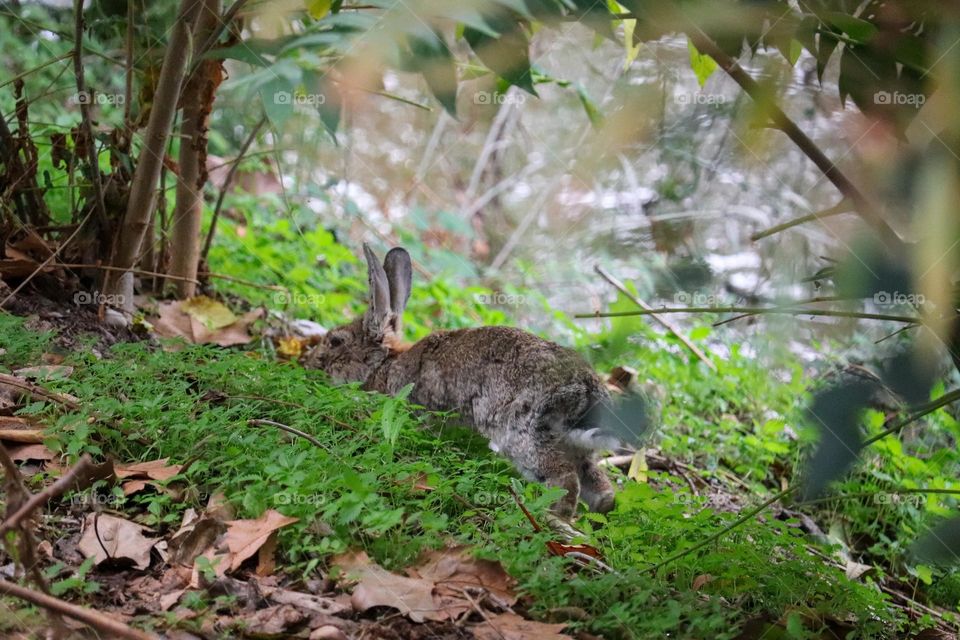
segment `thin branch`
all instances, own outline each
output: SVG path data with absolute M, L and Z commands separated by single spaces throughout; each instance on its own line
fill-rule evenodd
M 826 209 L 792 219 L 764 230 L 756 233 L 750 236 L 751 241 L 756 241 L 776 234 L 791 228 L 811 221 L 824 219 L 845 213 L 853 211 L 852 203 L 848 199 L 843 199 L 837 204 Z
M 266 285 L 232 276 L 207 271 L 197 274 L 201 277 L 206 277 L 236 282 L 243 285 L 266 290 L 285 292 L 289 292 L 288 288 L 278 285 Z
M 774 503 L 784 498 L 796 490 L 796 487 L 789 487 L 781 491 L 748 512 L 734 522 L 718 531 L 700 542 L 663 560 L 644 571 L 654 573 L 659 569 L 672 562 L 688 555 L 708 545 L 717 540 L 729 532 L 745 523 Z
M 98 162 L 98 154 L 91 122 L 90 105 L 92 101 L 92 94 L 88 94 L 86 89 L 82 57 L 82 44 L 84 25 L 83 0 L 74 0 L 74 11 L 75 15 L 74 28 L 74 54 L 73 59 L 78 99 L 81 115 L 81 121 L 80 125 L 87 140 L 87 160 L 90 167 L 91 176 L 94 189 L 95 207 L 98 213 L 101 224 L 106 224 L 107 216 L 101 175 Z
M 922 324 L 922 319 L 918 317 L 832 310 L 778 307 L 743 307 L 729 306 L 727 307 L 712 307 L 656 308 L 649 311 L 644 310 L 623 312 L 602 312 L 576 314 L 572 317 L 580 319 L 635 316 L 674 313 L 731 313 L 754 314 L 793 315 L 803 315 L 889 321 L 916 324 Z
M 26 71 L 20 73 L 7 80 L 0 82 L 0 88 L 3 88 L 24 78 L 28 75 L 32 74 L 58 62 L 75 57 L 73 51 L 70 51 L 41 64 Z
M 191 282 L 199 284 L 199 280 L 165 274 L 147 270 L 133 269 L 125 269 L 108 265 L 94 264 L 70 263 L 55 263 L 51 266 L 63 268 L 80 269 L 96 269 L 113 272 L 127 272 L 142 276 L 165 278 L 173 280 L 179 280 Z
M 311 435 L 298 429 L 281 423 L 266 419 L 250 419 L 247 423 L 251 426 L 271 426 L 300 437 L 306 440 L 315 446 L 324 450 L 332 454 L 329 448 Z
M 68 603 L 62 600 L 4 580 L 0 580 L 0 594 L 12 596 L 79 621 L 91 627 L 112 638 L 122 638 L 132 640 L 159 640 L 157 635 L 135 629 L 100 612 Z
M 707 365 L 712 371 L 717 372 L 717 367 L 707 355 L 680 332 L 678 328 L 668 321 L 658 316 L 655 311 L 649 304 L 633 295 L 624 284 L 598 264 L 594 268 L 595 272 L 620 292 L 632 302 L 646 312 L 659 324 L 672 334 L 693 353 L 696 357 Z
M 898 432 L 913 422 L 947 405 L 951 404 L 960 400 L 960 388 L 945 394 L 936 400 L 930 402 L 918 408 L 910 415 L 886 429 L 864 441 L 863 446 L 864 448 L 882 439 L 887 436 Z
M 5 385 L 17 388 L 25 392 L 33 398 L 38 398 L 55 402 L 64 406 L 71 410 L 76 411 L 80 409 L 79 401 L 74 397 L 47 390 L 37 385 L 12 375 L 0 373 L 0 385 Z
M 20 522 L 30 515 L 33 511 L 70 490 L 75 489 L 77 485 L 84 486 L 89 486 L 94 480 L 108 477 L 109 473 L 104 473 L 100 469 L 108 469 L 112 474 L 112 465 L 94 465 L 89 455 L 84 454 L 77 463 L 56 481 L 41 492 L 33 495 L 17 510 L 0 524 L 0 536 L 19 526 Z
M 253 128 L 241 147 L 237 156 L 231 164 L 223 183 L 213 212 L 209 229 L 206 237 L 201 255 L 201 262 L 205 262 L 212 244 L 216 229 L 218 220 L 223 204 L 225 197 L 240 166 L 240 161 L 255 140 L 261 129 L 268 120 L 265 114 Z
M 774 104 L 760 84 L 740 66 L 738 62 L 726 53 L 698 26 L 691 21 L 684 19 L 688 26 L 687 33 L 693 44 L 702 54 L 709 55 L 755 102 L 765 107 L 774 126 L 790 138 L 796 145 L 823 173 L 832 184 L 848 199 L 863 218 L 875 227 L 885 241 L 892 245 L 899 244 L 898 235 L 879 214 L 875 206 L 867 197 L 823 152 L 778 105 Z

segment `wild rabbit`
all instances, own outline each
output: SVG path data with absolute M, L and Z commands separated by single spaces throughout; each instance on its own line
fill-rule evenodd
M 413 382 L 410 400 L 429 409 L 457 411 L 467 424 L 489 439 L 491 449 L 507 457 L 526 478 L 568 491 L 553 507 L 555 515 L 567 521 L 574 516 L 580 496 L 593 511 L 605 513 L 614 507 L 614 489 L 606 474 L 595 462 L 595 451 L 635 442 L 647 425 L 647 407 L 641 396 L 634 396 L 614 409 L 605 385 L 585 360 L 573 351 L 513 327 L 493 326 L 437 332 L 410 346 L 401 341 L 401 319 L 411 291 L 412 268 L 409 254 L 400 247 L 389 250 L 382 265 L 366 243 L 363 248 L 368 267 L 370 307 L 352 323 L 332 329 L 305 358 L 305 366 L 325 371 L 336 381 L 363 381 L 363 388 L 392 395 Z

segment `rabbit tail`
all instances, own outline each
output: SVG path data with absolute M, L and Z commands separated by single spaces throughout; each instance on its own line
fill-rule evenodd
M 593 405 L 566 435 L 567 441 L 576 446 L 592 450 L 612 450 L 623 447 L 635 448 L 639 446 L 645 434 L 653 429 L 655 422 L 655 408 L 653 403 L 645 394 L 630 392 L 617 402 L 605 399 Z

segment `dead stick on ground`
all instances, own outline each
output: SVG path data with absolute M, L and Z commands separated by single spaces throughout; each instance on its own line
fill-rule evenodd
M 18 526 L 22 520 L 28 516 L 31 512 L 74 487 L 77 480 L 95 468 L 89 456 L 85 454 L 78 463 L 65 473 L 55 482 L 39 493 L 33 495 L 16 511 L 0 524 L 0 536 Z
M 252 426 L 271 426 L 281 430 L 303 438 L 315 446 L 331 453 L 330 449 L 318 440 L 305 432 L 281 423 L 266 419 L 252 419 L 247 422 Z
M 0 385 L 8 385 L 23 390 L 32 397 L 50 400 L 63 405 L 72 410 L 79 410 L 80 407 L 77 399 L 67 395 L 47 390 L 39 386 L 12 375 L 0 373 Z
M 79 621 L 103 633 L 108 637 L 123 638 L 134 640 L 159 640 L 156 635 L 135 629 L 100 612 L 68 603 L 62 600 L 4 580 L 0 580 L 0 594 L 12 596 Z
M 685 336 L 680 332 L 678 328 L 668 321 L 658 316 L 652 307 L 632 294 L 621 281 L 608 272 L 601 265 L 595 265 L 595 271 L 605 280 L 613 286 L 632 302 L 645 311 L 658 323 L 680 340 L 694 355 L 708 366 L 712 371 L 716 372 L 718 367 L 694 344 Z

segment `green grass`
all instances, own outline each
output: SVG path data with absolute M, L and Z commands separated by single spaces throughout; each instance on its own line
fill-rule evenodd
M 794 522 L 751 521 L 707 547 L 651 573 L 651 565 L 732 523 L 737 514 L 713 512 L 685 489 L 677 491 L 626 481 L 616 510 L 604 517 L 593 513 L 579 522 L 618 573 L 601 575 L 575 570 L 569 561 L 547 556 L 545 534 L 535 534 L 508 494 L 514 472 L 477 437 L 438 418 L 418 413 L 402 401 L 328 384 L 321 373 L 271 361 L 262 354 L 197 346 L 170 353 L 135 344 L 115 346 L 107 359 L 79 353 L 67 360 L 77 368 L 69 379 L 47 384 L 80 397 L 82 412 L 66 415 L 44 404 L 27 407 L 51 424 L 51 444 L 73 457 L 85 452 L 130 461 L 169 457 L 174 464 L 194 460 L 181 482 L 189 488 L 183 501 L 159 493 L 130 497 L 124 508 L 163 533 L 176 528 L 186 507 L 203 507 L 204 495 L 222 490 L 244 518 L 257 516 L 270 507 L 301 520 L 281 533 L 282 567 L 297 576 L 324 567 L 331 554 L 360 547 L 385 566 L 399 571 L 425 550 L 453 541 L 474 545 L 481 556 L 500 560 L 519 581 L 537 616 L 557 607 L 581 607 L 589 618 L 574 625 L 608 637 L 734 637 L 747 617 L 764 614 L 775 620 L 801 610 L 807 620 L 857 619 L 860 637 L 877 637 L 903 622 L 873 585 L 853 582 L 805 550 L 806 542 Z M 18 319 L 0 315 L 5 367 L 31 363 L 42 347 L 42 339 L 24 331 Z M 254 417 L 274 420 L 306 431 L 320 440 L 322 449 L 272 428 L 247 426 Z M 556 495 L 535 485 L 524 485 L 524 500 L 540 519 Z M 704 374 L 699 384 L 719 381 L 711 394 L 727 393 L 730 381 Z M 752 406 L 734 394 L 727 409 L 747 415 Z M 678 360 L 665 352 L 649 361 L 652 371 Z M 756 375 L 747 360 L 735 362 L 745 381 Z M 676 411 L 687 417 L 703 407 L 682 405 Z M 712 576 L 698 592 L 691 587 L 696 577 Z M 682 418 L 668 414 L 665 431 Z M 758 503 L 765 495 L 745 498 Z

